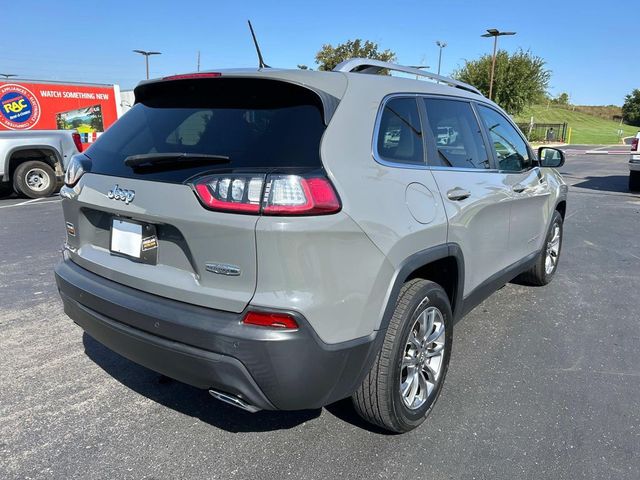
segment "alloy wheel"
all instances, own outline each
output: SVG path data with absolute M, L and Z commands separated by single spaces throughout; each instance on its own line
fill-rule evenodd
M 419 314 L 412 327 L 407 340 L 401 365 L 400 386 L 400 392 L 404 405 L 411 410 L 419 409 L 436 389 L 444 366 L 444 352 L 446 339 L 444 318 L 441 311 L 434 306 L 430 306 Z
M 548 276 L 554 271 L 557 265 L 560 249 L 561 231 L 559 223 L 555 223 L 553 227 L 552 234 L 550 239 L 547 243 L 546 249 L 545 268 L 545 272 Z

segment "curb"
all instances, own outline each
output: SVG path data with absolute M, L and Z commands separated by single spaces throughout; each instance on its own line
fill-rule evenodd
M 613 155 L 624 155 L 632 153 L 628 150 L 588 150 L 584 152 L 584 154 L 588 154 Z

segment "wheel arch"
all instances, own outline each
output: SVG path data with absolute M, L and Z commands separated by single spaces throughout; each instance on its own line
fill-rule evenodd
M 62 169 L 62 159 L 60 154 L 56 149 L 49 145 L 27 145 L 16 147 L 8 152 L 5 162 L 4 175 L 4 181 L 12 179 L 17 166 L 27 161 L 41 161 L 47 164 L 56 172 L 58 171 L 57 165 Z
M 407 281 L 418 278 L 435 282 L 442 286 L 449 298 L 455 322 L 462 315 L 462 304 L 464 292 L 464 259 L 461 248 L 456 243 L 447 243 L 417 252 L 410 256 L 400 265 L 390 286 L 380 327 L 381 331 L 386 329 L 393 314 L 401 288 Z

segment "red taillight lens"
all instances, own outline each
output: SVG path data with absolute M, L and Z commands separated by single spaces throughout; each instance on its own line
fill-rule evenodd
M 320 177 L 306 178 L 295 175 L 271 175 L 268 182 L 268 190 L 265 194 L 264 214 L 273 215 L 308 215 L 334 213 L 340 210 L 340 203 L 332 186 L 326 178 Z
M 257 312 L 248 312 L 245 316 L 242 322 L 245 324 L 266 327 L 286 329 L 295 329 L 300 328 L 293 316 L 281 313 Z
M 198 180 L 194 186 L 199 197 L 206 207 L 214 210 L 230 212 L 247 213 L 260 213 L 262 192 L 264 181 L 264 176 L 240 175 L 221 175 L 219 176 L 213 176 Z
M 632 151 L 638 151 L 639 149 L 639 143 L 640 139 L 637 137 L 636 137 L 632 139 L 631 148 Z
M 222 74 L 218 72 L 207 72 L 205 73 L 181 74 L 164 77 L 163 76 L 163 80 L 179 80 L 188 79 L 209 78 L 213 78 L 220 77 Z
M 341 207 L 337 194 L 327 178 L 315 176 L 307 178 L 299 175 L 270 175 L 248 174 L 228 174 L 207 176 L 197 180 L 193 186 L 199 198 L 206 208 L 219 211 L 254 214 L 262 213 L 266 215 L 313 215 L 328 214 L 338 212 Z
M 73 132 L 72 134 L 72 138 L 76 147 L 80 153 L 83 152 L 83 143 L 82 145 L 80 134 L 76 132 Z

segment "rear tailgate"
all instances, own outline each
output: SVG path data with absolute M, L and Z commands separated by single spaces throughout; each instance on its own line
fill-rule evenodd
M 83 185 L 76 202 L 63 202 L 66 221 L 75 225 L 76 236 L 69 239 L 70 246 L 77 249 L 72 258 L 79 265 L 99 275 L 140 290 L 185 302 L 235 312 L 242 311 L 251 298 L 255 289 L 256 277 L 255 216 L 238 215 L 208 211 L 202 208 L 189 185 L 162 184 L 134 179 L 125 179 L 87 173 L 82 179 Z M 113 218 L 147 223 L 155 227 L 157 240 L 157 261 L 155 266 L 111 253 L 111 228 Z M 239 268 L 241 275 L 233 276 L 216 274 L 206 270 L 206 265 L 215 263 L 233 264 Z M 122 201 L 111 199 L 106 194 L 115 186 L 135 192 L 134 200 L 127 205 Z
M 263 176 L 272 171 L 322 168 L 319 153 L 320 140 L 325 129 L 322 98 L 307 88 L 282 81 L 243 78 L 178 80 L 148 84 L 136 94 L 138 103 L 80 157 L 87 171 L 63 202 L 65 221 L 72 225 L 75 235 L 68 235 L 68 245 L 72 261 L 94 273 L 139 290 L 198 305 L 234 312 L 241 312 L 251 299 L 256 287 L 256 245 L 255 228 L 259 215 L 214 211 L 205 207 L 194 191 L 193 180 L 208 175 L 232 175 L 242 171 Z M 113 238 L 125 238 L 114 222 L 144 232 L 141 238 L 152 238 L 149 251 L 142 251 L 139 258 L 123 254 Z M 126 161 L 134 156 L 149 158 L 149 162 L 136 165 Z M 186 155 L 180 158 L 167 159 L 166 155 L 177 153 Z

